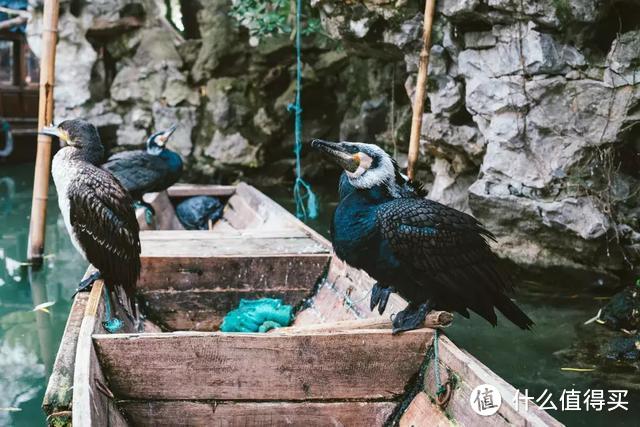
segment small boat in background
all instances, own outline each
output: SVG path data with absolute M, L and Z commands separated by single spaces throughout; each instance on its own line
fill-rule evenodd
M 343 263 L 331 253 L 331 243 L 255 188 L 243 183 L 233 186 L 176 185 L 161 193 L 147 194 L 144 199 L 155 208 L 154 223 L 147 225 L 141 209 L 142 274 L 138 283 L 139 310 L 147 319 L 138 325 L 115 300 L 110 307 L 125 323 L 120 333 L 107 334 L 101 323 L 106 309 L 102 281 L 96 282 L 91 292 L 76 295 L 44 399 L 49 425 L 103 426 L 152 425 L 266 425 L 423 426 L 465 425 L 474 426 L 556 426 L 561 424 L 532 403 L 518 411 L 514 403 L 515 389 L 446 337 L 427 327 L 392 336 L 390 319 L 369 310 L 369 294 L 373 281 L 368 275 Z M 225 314 L 237 306 L 241 298 L 276 297 L 297 308 L 294 325 L 264 333 L 223 333 L 217 331 Z M 200 195 L 217 196 L 226 202 L 223 216 L 206 231 L 185 231 L 175 216 L 174 206 L 185 198 Z M 485 383 L 498 388 L 503 402 L 495 414 L 486 418 L 476 414 L 470 404 L 471 390 Z M 435 312 L 427 320 L 435 325 L 451 321 L 449 313 Z M 407 303 L 393 294 L 388 305 L 390 312 L 397 312 Z M 434 361 L 446 392 L 438 397 Z M 438 359 L 432 358 L 435 336 L 438 341 Z

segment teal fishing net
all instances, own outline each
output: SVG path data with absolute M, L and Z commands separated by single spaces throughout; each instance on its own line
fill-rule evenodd
M 290 325 L 293 320 L 293 310 L 292 306 L 284 304 L 280 299 L 266 298 L 251 300 L 241 299 L 238 308 L 229 312 L 223 320 L 220 331 L 225 332 L 258 332 L 263 333 L 272 329 Z

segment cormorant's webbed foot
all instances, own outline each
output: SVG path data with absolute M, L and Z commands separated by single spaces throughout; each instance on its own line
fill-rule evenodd
M 143 208 L 145 209 L 145 220 L 148 225 L 149 225 L 153 222 L 153 218 L 155 215 L 155 211 L 151 204 L 148 203 L 142 200 L 136 200 L 134 203 L 134 209 Z
M 428 301 L 417 306 L 411 303 L 403 310 L 397 313 L 393 321 L 393 328 L 392 333 L 396 334 L 400 332 L 412 330 L 421 327 L 425 320 L 426 316 L 431 309 L 432 308 Z
M 80 282 L 73 295 L 72 294 L 72 299 L 74 298 L 77 293 L 90 291 L 92 286 L 95 281 L 101 278 L 100 272 L 98 271 L 97 271 L 93 273 L 88 277 Z
M 371 311 L 373 311 L 376 306 L 378 306 L 378 311 L 381 315 L 384 313 L 390 294 L 396 290 L 392 287 L 384 287 L 378 283 L 375 283 L 372 289 L 370 304 Z

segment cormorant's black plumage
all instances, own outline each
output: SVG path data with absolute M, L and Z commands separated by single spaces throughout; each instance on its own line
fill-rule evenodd
M 182 173 L 183 164 L 179 154 L 165 148 L 166 141 L 175 129 L 175 126 L 167 130 L 155 133 L 148 138 L 146 150 L 127 151 L 114 154 L 101 166 L 116 177 L 135 200 L 141 200 L 144 193 L 163 191 L 178 181 Z
M 467 318 L 469 309 L 477 313 L 494 325 L 497 323 L 494 307 L 521 328 L 528 329 L 533 323 L 505 294 L 513 289 L 511 279 L 501 271 L 497 264 L 497 258 L 486 241 L 496 239 L 472 216 L 423 197 L 424 192 L 419 184 L 410 182 L 399 172 L 399 168 L 384 151 L 375 145 L 355 143 L 330 143 L 315 140 L 312 145 L 326 153 L 345 169 L 339 183 L 340 200 L 334 215 L 331 230 L 334 249 L 337 255 L 351 265 L 367 272 L 378 282 L 372 293 L 372 308 L 378 304 L 381 290 L 388 293 L 379 307 L 383 312 L 390 291 L 394 290 L 410 302 L 405 312 L 417 312 L 420 305 L 427 307 L 421 315 L 434 308 L 459 312 Z M 411 329 L 402 327 L 401 322 L 393 325 L 398 330 Z
M 117 287 L 123 287 L 135 314 L 135 307 L 133 303 L 137 279 L 140 272 L 140 254 L 139 227 L 136 219 L 131 197 L 114 176 L 99 167 L 103 157 L 103 149 L 97 131 L 94 126 L 84 120 L 68 120 L 55 127 L 46 127 L 42 132 L 57 137 L 66 145 L 59 150 L 53 160 L 52 172 L 58 193 L 59 204 L 68 232 L 75 247 L 99 272 L 111 294 L 115 296 Z

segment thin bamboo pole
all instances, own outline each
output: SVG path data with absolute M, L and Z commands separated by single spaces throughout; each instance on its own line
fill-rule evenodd
M 37 141 L 37 151 L 35 169 L 30 226 L 28 254 L 28 259 L 36 265 L 41 263 L 44 250 L 47 201 L 49 185 L 49 177 L 51 165 L 51 148 L 52 140 L 50 136 L 38 134 Z M 59 6 L 59 0 L 45 0 L 44 3 L 41 58 L 40 65 L 40 79 L 38 125 L 38 129 L 52 123 L 53 117 L 53 93 L 55 77 L 55 63 Z
M 415 96 L 413 104 L 413 112 L 408 157 L 408 163 L 407 174 L 410 179 L 415 179 L 415 170 L 419 152 L 419 146 L 422 123 L 422 118 L 424 110 L 424 102 L 428 77 L 428 70 L 432 27 L 435 11 L 436 0 L 426 0 L 423 27 L 423 43 L 420 57 Z

